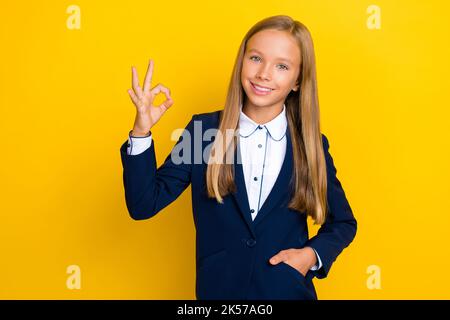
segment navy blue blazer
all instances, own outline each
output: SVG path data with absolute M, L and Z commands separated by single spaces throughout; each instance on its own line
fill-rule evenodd
M 278 177 L 269 195 L 254 220 L 252 220 L 243 175 L 242 164 L 235 161 L 233 166 L 237 191 L 224 197 L 223 204 L 218 203 L 215 198 L 207 198 L 206 187 L 206 174 L 207 162 L 195 163 L 192 157 L 190 163 L 175 164 L 169 154 L 162 165 L 157 169 L 154 140 L 149 148 L 139 155 L 127 155 L 127 140 L 120 148 L 126 204 L 130 216 L 136 220 L 150 219 L 173 201 L 191 184 L 193 217 L 196 230 L 196 299 L 304 299 L 317 300 L 317 295 L 312 281 L 314 277 L 325 278 L 337 257 L 353 240 L 356 234 L 357 224 L 340 182 L 336 176 L 336 169 L 329 151 L 328 137 L 322 134 L 327 170 L 327 189 L 328 215 L 326 221 L 320 228 L 315 236 L 309 239 L 306 214 L 287 208 L 289 198 L 292 194 L 287 187 L 293 171 L 293 159 L 290 132 L 287 128 L 286 155 Z M 318 271 L 309 270 L 305 276 L 286 263 L 282 262 L 276 265 L 271 265 L 269 259 L 283 249 L 300 248 L 310 246 L 318 252 L 323 264 Z M 191 135 L 191 150 L 194 150 L 194 121 L 201 121 L 201 134 L 210 128 L 218 128 L 221 109 L 214 112 L 195 114 L 185 128 Z M 202 150 L 212 142 L 202 140 Z M 184 139 L 181 135 L 176 145 Z

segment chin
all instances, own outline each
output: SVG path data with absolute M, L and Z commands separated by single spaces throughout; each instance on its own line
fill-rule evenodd
M 247 94 L 246 98 L 253 106 L 260 107 L 267 107 L 272 106 L 277 103 L 278 100 L 273 97 L 269 98 L 268 97 L 264 97 L 252 95 L 252 93 L 248 94 Z

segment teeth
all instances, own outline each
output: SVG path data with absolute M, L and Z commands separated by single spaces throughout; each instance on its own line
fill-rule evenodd
M 260 87 L 255 84 L 253 84 L 255 88 L 256 88 L 261 91 L 266 91 L 267 92 L 273 90 L 271 89 Z

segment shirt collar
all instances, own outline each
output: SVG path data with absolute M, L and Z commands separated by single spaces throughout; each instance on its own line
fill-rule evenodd
M 281 140 L 285 134 L 287 129 L 286 108 L 284 103 L 283 108 L 280 114 L 270 121 L 264 124 L 261 124 L 261 126 L 266 128 L 270 135 L 272 139 L 277 140 Z M 256 131 L 260 124 L 257 123 L 247 116 L 242 110 L 242 103 L 240 106 L 239 130 L 241 137 L 248 137 Z

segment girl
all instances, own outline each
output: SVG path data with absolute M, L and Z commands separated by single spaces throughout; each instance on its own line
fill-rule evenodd
M 132 88 L 128 92 L 137 110 L 134 125 L 121 149 L 124 185 L 127 208 L 133 219 L 140 220 L 152 217 L 178 197 L 191 183 L 192 187 L 192 203 L 196 233 L 196 299 L 318 299 L 312 278 L 325 278 L 337 257 L 353 240 L 356 234 L 357 224 L 336 173 L 327 137 L 320 132 L 319 111 L 313 43 L 308 28 L 286 15 L 265 18 L 250 29 L 241 43 L 232 76 L 224 109 L 194 115 L 163 164 L 157 169 L 151 129 L 173 104 L 169 89 L 160 84 L 150 89 L 154 61 L 150 60 L 142 89 L 139 85 L 136 69 L 132 66 Z M 307 215 L 321 226 L 316 236 L 308 238 Z M 162 91 L 168 99 L 159 106 L 152 105 L 155 96 Z

